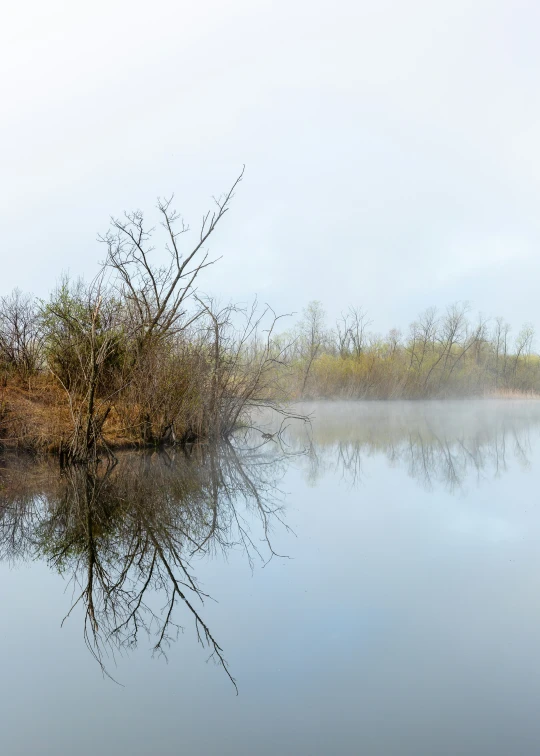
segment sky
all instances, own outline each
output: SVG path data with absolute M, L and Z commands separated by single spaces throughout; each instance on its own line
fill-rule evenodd
M 2 294 L 16 286 L 44 298 L 64 271 L 92 278 L 105 253 L 96 236 L 108 229 L 110 216 L 140 208 L 154 224 L 156 197 L 175 194 L 175 205 L 195 231 L 213 198 L 231 185 L 245 163 L 245 176 L 230 210 L 208 245 L 220 263 L 206 271 L 199 288 L 226 301 L 248 302 L 255 295 L 281 313 L 298 312 L 313 298 L 323 301 L 331 323 L 348 304 L 365 307 L 379 333 L 396 326 L 404 330 L 423 309 L 466 300 L 486 317 L 502 315 L 517 329 L 526 321 L 540 329 L 538 305 L 540 225 L 540 4 L 531 1 L 429 0 L 333 0 L 243 0 L 63 2 L 29 1 L 6 7 L 0 33 L 0 211 Z M 156 257 L 162 254 L 161 239 L 156 240 Z

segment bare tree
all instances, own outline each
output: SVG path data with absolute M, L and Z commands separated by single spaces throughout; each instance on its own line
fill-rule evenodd
M 302 320 L 299 325 L 299 341 L 302 352 L 303 363 L 301 395 L 304 396 L 311 369 L 315 360 L 321 354 L 326 336 L 325 329 L 325 313 L 321 303 L 315 300 L 308 304 L 304 311 Z
M 248 308 L 237 305 L 218 306 L 211 298 L 197 299 L 206 316 L 205 327 L 210 338 L 212 361 L 211 382 L 209 392 L 211 409 L 210 414 L 214 419 L 214 436 L 226 436 L 242 422 L 247 423 L 247 413 L 255 408 L 264 406 L 278 412 L 284 417 L 288 417 L 290 412 L 281 401 L 287 396 L 282 383 L 291 375 L 287 356 L 291 342 L 277 339 L 275 335 L 278 324 L 286 315 L 277 315 L 268 304 L 260 310 L 256 299 Z
M 0 357 L 6 365 L 12 367 L 23 379 L 27 379 L 37 371 L 40 366 L 43 336 L 37 303 L 32 296 L 24 294 L 16 288 L 11 294 L 0 298 Z
M 513 367 L 512 373 L 514 382 L 516 382 L 516 373 L 521 362 L 526 367 L 529 358 L 534 338 L 534 327 L 530 324 L 525 324 L 517 336 L 514 352 Z
M 423 383 L 424 390 L 426 390 L 431 376 L 438 367 L 441 366 L 439 377 L 438 387 L 440 388 L 445 370 L 451 357 L 454 347 L 459 344 L 461 340 L 467 332 L 467 325 L 466 314 L 469 308 L 468 303 L 462 304 L 454 304 L 448 307 L 445 315 L 442 319 L 440 325 L 440 332 L 437 338 L 439 346 L 439 351 L 438 355 L 431 365 L 427 373 Z
M 187 301 L 195 291 L 194 284 L 201 271 L 217 261 L 208 259 L 209 255 L 204 246 L 228 210 L 235 190 L 243 178 L 243 170 L 230 188 L 223 196 L 214 199 L 216 210 L 205 213 L 196 242 L 185 255 L 180 248 L 180 237 L 189 231 L 178 212 L 172 206 L 173 197 L 159 201 L 157 206 L 166 235 L 165 251 L 168 261 L 164 264 L 154 262 L 152 258 L 154 248 L 151 243 L 155 228 L 147 226 L 142 211 L 126 213 L 123 219 L 111 218 L 112 228 L 100 239 L 107 247 L 105 265 L 117 275 L 117 285 L 122 298 L 128 303 L 131 315 L 138 323 L 138 347 L 140 352 L 154 339 L 162 338 L 186 328 L 192 319 L 186 316 Z
M 344 357 L 352 355 L 357 359 L 359 359 L 365 348 L 367 340 L 367 330 L 372 323 L 368 318 L 367 314 L 362 307 L 350 307 L 336 323 L 336 330 L 340 355 Z
M 495 318 L 495 325 L 493 337 L 495 356 L 495 365 L 494 369 L 495 375 L 495 387 L 498 388 L 501 378 L 504 386 L 507 386 L 507 369 L 509 345 L 509 337 L 511 329 L 510 325 L 504 321 L 502 317 Z

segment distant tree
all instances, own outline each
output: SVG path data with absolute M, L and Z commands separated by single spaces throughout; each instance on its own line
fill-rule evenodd
M 33 297 L 15 289 L 11 294 L 0 298 L 0 358 L 6 366 L 15 370 L 22 378 L 26 379 L 38 369 L 40 364 L 43 333 L 42 332 L 38 305 Z
M 299 325 L 299 340 L 304 364 L 301 393 L 304 396 L 311 369 L 315 360 L 322 352 L 326 337 L 325 320 L 325 313 L 321 301 L 313 300 L 308 305 L 303 312 L 303 317 Z
M 349 307 L 346 313 L 342 313 L 341 318 L 337 321 L 336 328 L 338 343 L 339 354 L 343 358 L 352 354 L 358 360 L 365 349 L 367 338 L 367 329 L 373 323 L 368 318 L 367 314 L 362 307 Z

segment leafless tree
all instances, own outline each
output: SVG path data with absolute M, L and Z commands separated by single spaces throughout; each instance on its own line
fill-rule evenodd
M 342 357 L 353 355 L 357 360 L 361 355 L 365 349 L 367 338 L 367 330 L 372 323 L 368 318 L 367 314 L 362 307 L 350 307 L 347 311 L 342 314 L 336 325 L 336 330 L 338 341 L 338 349 Z
M 303 317 L 299 325 L 299 342 L 302 352 L 303 364 L 301 393 L 302 397 L 305 393 L 308 380 L 313 364 L 322 351 L 326 336 L 325 329 L 325 314 L 322 305 L 319 301 L 314 300 L 308 304 L 303 313 Z
M 196 243 L 184 254 L 181 249 L 180 240 L 189 230 L 179 214 L 172 206 L 173 197 L 158 201 L 157 207 L 166 236 L 165 250 L 168 260 L 164 265 L 153 261 L 154 247 L 151 242 L 156 228 L 147 225 L 141 210 L 125 214 L 123 219 L 111 218 L 112 228 L 100 239 L 106 246 L 107 252 L 105 264 L 117 277 L 117 286 L 122 299 L 129 303 L 130 314 L 138 323 L 138 346 L 141 351 L 154 339 L 164 338 L 187 327 L 193 318 L 187 317 L 187 300 L 194 294 L 196 280 L 202 270 L 215 263 L 216 259 L 210 260 L 205 245 L 229 209 L 235 190 L 243 178 L 243 170 L 230 188 L 223 196 L 214 199 L 216 210 L 207 212 L 203 218 Z
M 32 296 L 23 294 L 20 290 L 16 289 L 8 296 L 0 297 L 0 358 L 8 367 L 12 367 L 25 381 L 40 368 L 42 353 L 43 333 L 39 316 L 39 309 L 35 300 Z
M 214 419 L 214 437 L 225 436 L 242 424 L 246 424 L 249 412 L 258 407 L 266 406 L 286 417 L 291 413 L 284 405 L 287 393 L 283 383 L 291 373 L 287 356 L 291 342 L 276 339 L 277 324 L 288 315 L 277 315 L 268 304 L 259 310 L 257 299 L 248 308 L 232 304 L 220 308 L 212 298 L 196 298 L 206 316 L 203 326 L 208 334 L 212 364 L 211 378 L 209 390 L 210 404 L 210 414 Z

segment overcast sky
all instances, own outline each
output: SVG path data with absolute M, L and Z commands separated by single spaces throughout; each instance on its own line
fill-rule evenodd
M 245 162 L 246 173 L 231 210 L 211 241 L 210 250 L 224 259 L 206 275 L 201 287 L 226 299 L 246 301 L 256 294 L 280 311 L 300 310 L 311 299 L 322 299 L 331 319 L 348 303 L 364 305 L 380 332 L 394 326 L 404 328 L 425 307 L 466 299 L 485 315 L 503 314 L 516 328 L 526 320 L 539 327 L 540 237 L 540 3 L 521 0 L 388 1 L 246 0 L 49 2 L 32 0 L 4 8 L 1 36 L 0 207 L 2 291 L 19 286 L 44 297 L 64 270 L 91 277 L 104 253 L 95 236 L 107 229 L 109 216 L 136 207 L 153 212 L 156 196 L 176 192 L 176 206 L 194 228 L 215 194 L 227 189 Z

